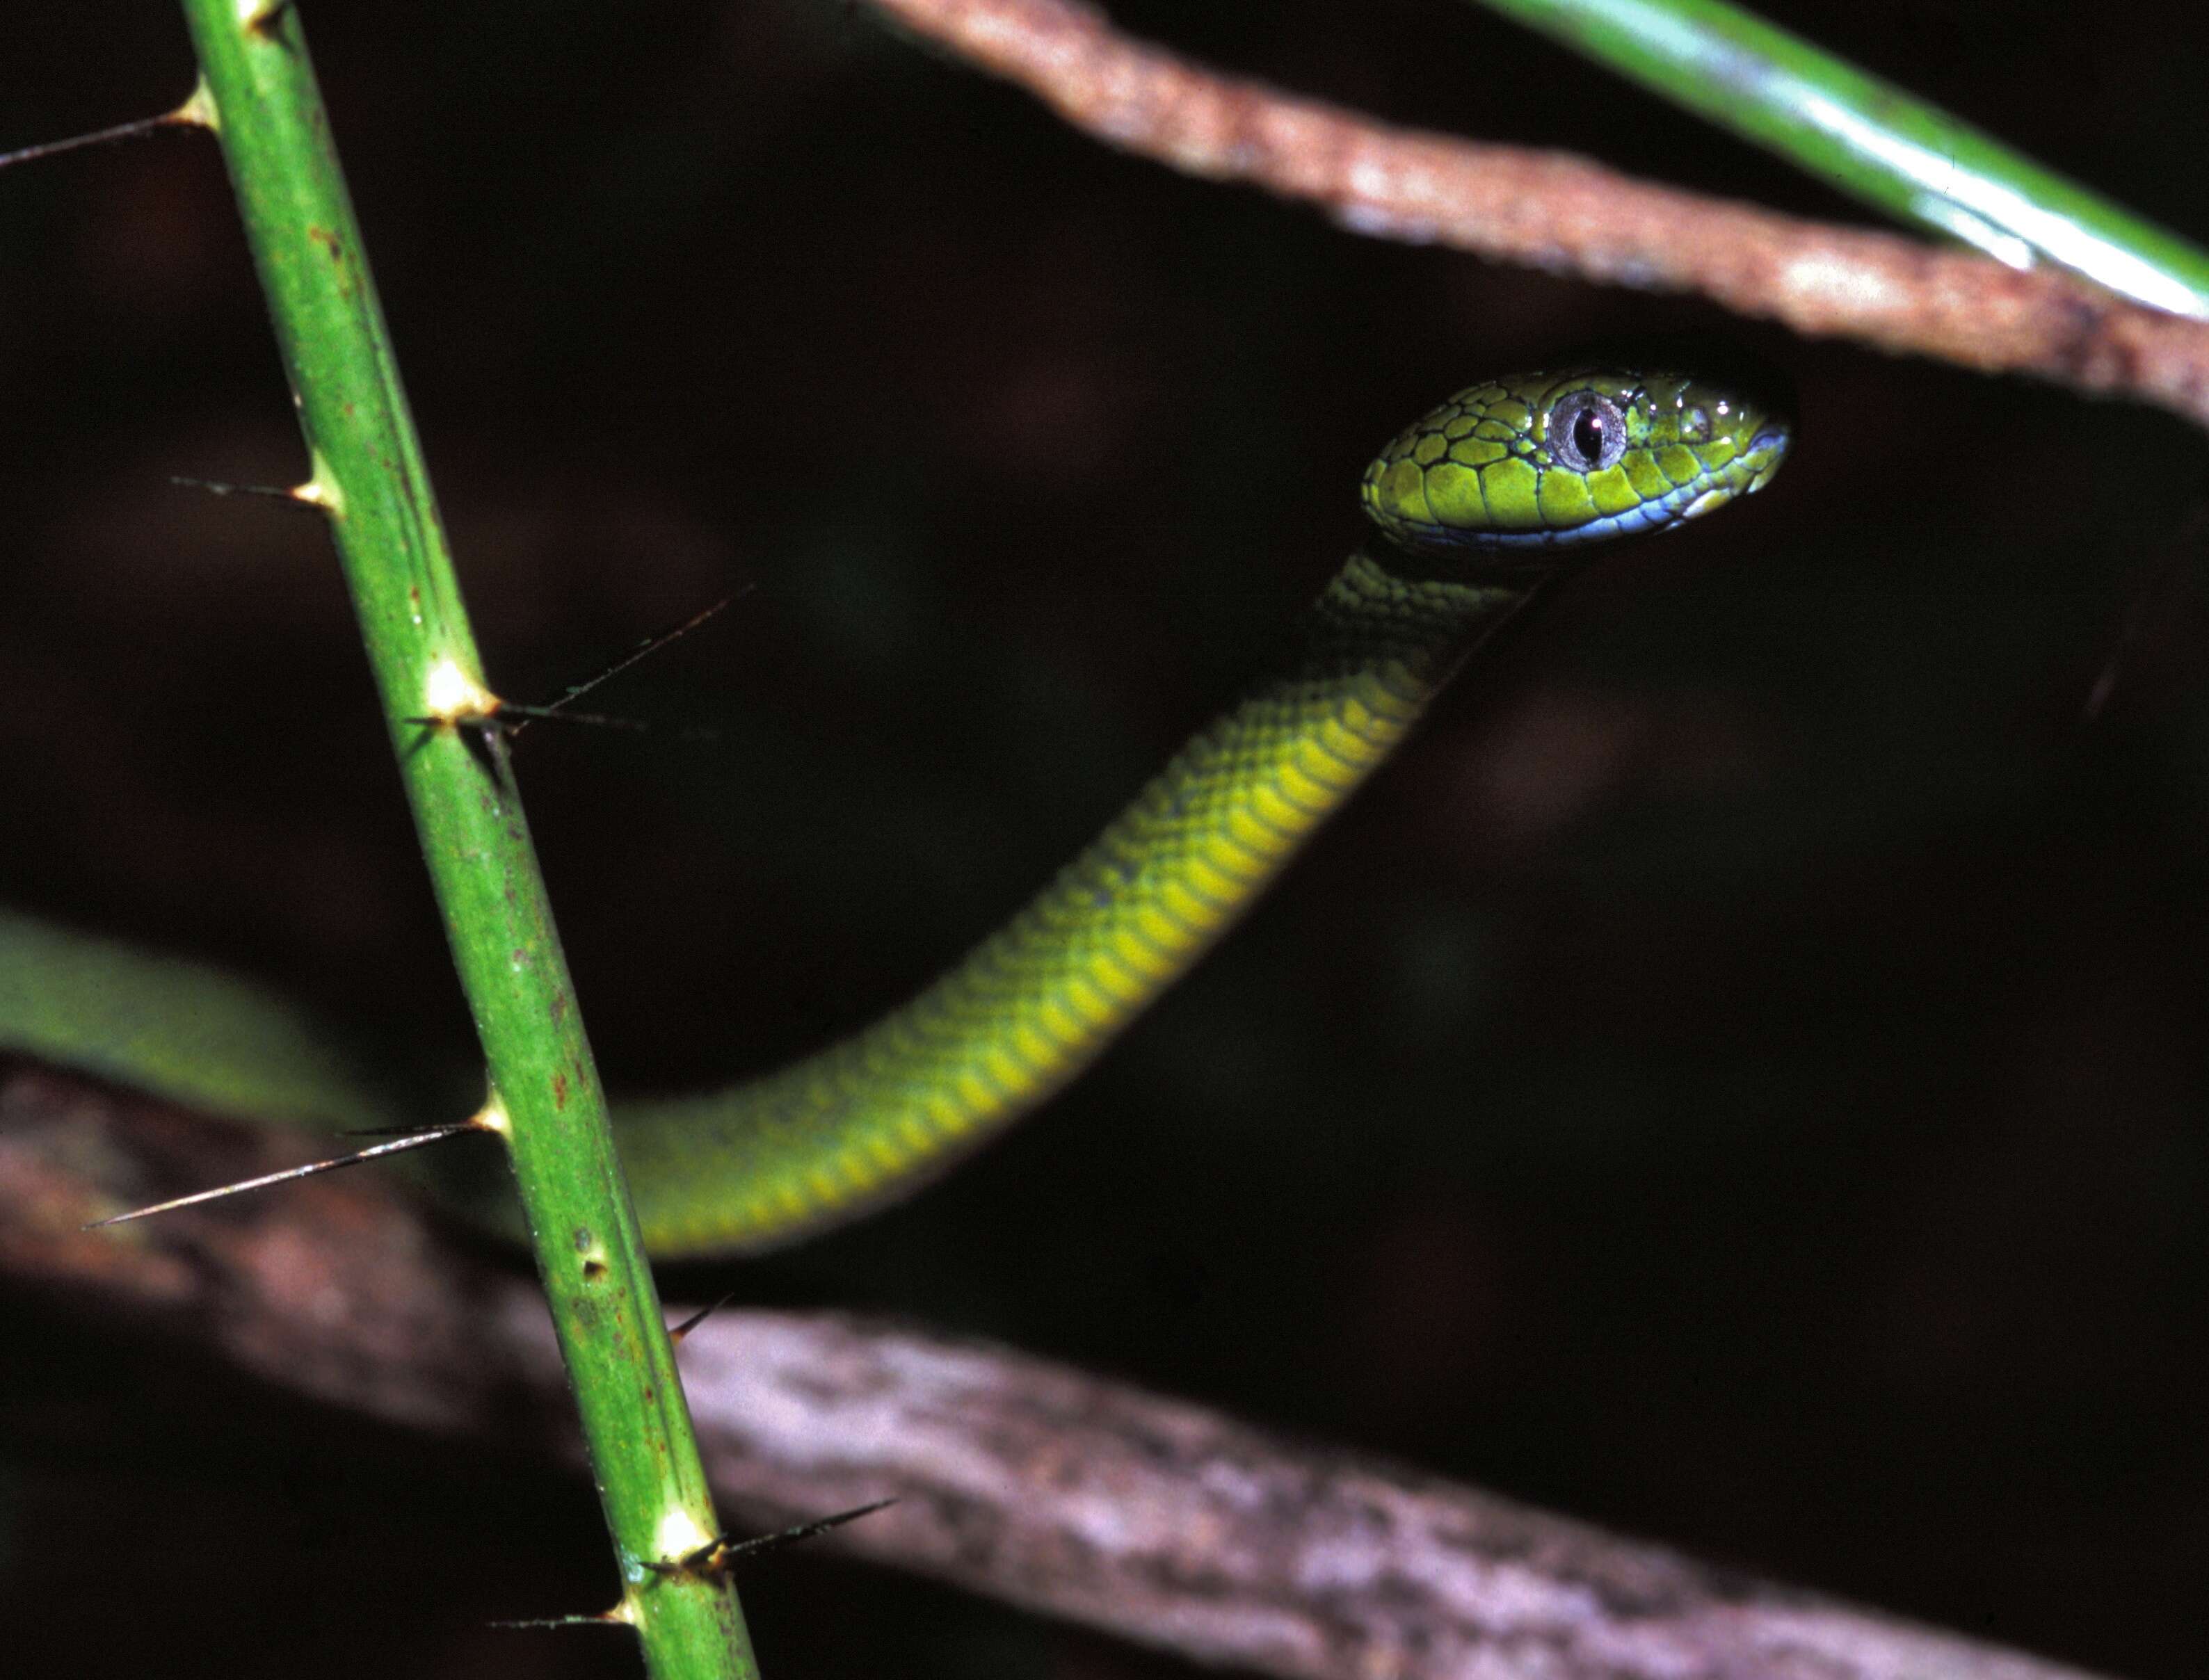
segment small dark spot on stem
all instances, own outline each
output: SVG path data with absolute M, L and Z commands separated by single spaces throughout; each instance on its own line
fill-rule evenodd
M 588 1252 L 594 1245 L 596 1240 L 587 1227 L 578 1227 L 574 1233 L 573 1243 L 578 1252 Z
M 564 1071 L 553 1075 L 552 1089 L 556 1110 L 564 1110 L 569 1095 L 569 1087 L 568 1077 Z
M 605 1261 L 596 1257 L 585 1259 L 582 1268 L 582 1274 L 587 1282 L 597 1282 L 607 1274 L 608 1267 Z

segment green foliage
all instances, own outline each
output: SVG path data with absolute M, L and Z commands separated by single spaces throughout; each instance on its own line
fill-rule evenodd
M 620 1567 L 623 1618 L 637 1627 L 648 1671 L 663 1680 L 733 1680 L 755 1672 L 735 1594 L 725 1578 L 681 1563 L 709 1549 L 719 1531 L 667 1335 L 502 734 L 490 724 L 479 661 L 295 6 L 280 3 L 242 17 L 234 0 L 187 0 L 185 9 L 202 69 L 201 105 L 219 135 L 314 467 L 305 495 L 328 513 L 451 945 L 482 1043 L 491 1089 L 483 1117 L 506 1140 Z
M 2178 314 L 2209 315 L 2209 253 L 2026 157 L 1973 126 L 1724 0 L 1478 0 L 1749 139 L 1899 220 L 1978 248 L 2019 267 L 2045 261 L 2071 269 L 2122 295 Z

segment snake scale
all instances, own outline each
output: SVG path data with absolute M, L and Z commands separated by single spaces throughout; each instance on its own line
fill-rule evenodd
M 817 1055 L 719 1095 L 618 1107 L 618 1141 L 651 1251 L 665 1256 L 759 1250 L 831 1225 L 902 1194 L 1037 1105 L 1079 1072 L 1232 925 L 1312 833 L 1392 752 L 1478 640 L 1594 542 L 1675 526 L 1764 486 L 1778 470 L 1792 435 L 1784 415 L 1750 390 L 1690 375 L 1583 366 L 1506 378 L 1461 392 L 1398 435 L 1365 471 L 1361 499 L 1375 529 L 1303 616 L 1292 651 L 1186 746 L 1023 910 L 909 1003 Z M 0 914 L 0 1044 L 238 1117 L 354 1125 L 386 1119 L 316 1029 L 280 1001 L 213 972 Z

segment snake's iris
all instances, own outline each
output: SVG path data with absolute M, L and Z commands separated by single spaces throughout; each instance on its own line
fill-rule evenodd
M 1561 374 L 1526 375 L 1463 391 L 1399 435 L 1368 468 L 1362 494 L 1368 514 L 1394 543 L 1414 552 L 1441 553 L 1550 546 L 1671 526 L 1762 487 L 1776 471 L 1791 438 L 1788 423 L 1772 404 L 1747 391 L 1696 378 L 1582 369 Z

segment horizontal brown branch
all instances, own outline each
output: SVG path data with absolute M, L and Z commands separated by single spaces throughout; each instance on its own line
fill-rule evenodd
M 1800 219 L 1638 180 L 1573 154 L 1492 145 L 1391 126 L 1336 106 L 1203 69 L 1117 32 L 1098 11 L 1075 0 L 872 0 L 880 11 L 972 64 L 1028 88 L 1069 123 L 1107 143 L 1201 177 L 1246 183 L 1321 207 L 1342 225 L 1366 235 L 1449 246 L 1490 259 L 1640 288 L 1699 294 L 1743 315 L 1776 320 L 1803 335 L 1844 337 L 1892 352 L 1920 354 L 1978 370 L 2034 375 L 2088 394 L 2137 398 L 2209 425 L 2209 327 L 2128 303 L 2054 269 L 2023 270 L 1902 237 Z
M 1200 1659 L 1301 1680 L 1522 1676 L 1549 1680 L 1740 1680 L 1746 1676 L 1862 1680 L 2081 1680 L 2077 1671 L 1708 1566 L 1471 1488 L 1275 1437 L 1207 1411 L 1014 1352 L 839 1316 L 734 1311 L 715 1317 L 683 1343 L 681 1359 L 710 1473 L 726 1515 L 762 1529 L 890 1497 L 900 1503 L 821 1542 Z M 0 1066 L 0 1274 L 91 1322 L 160 1333 L 217 1353 L 274 1385 L 381 1419 L 464 1437 L 526 1438 L 581 1463 L 561 1372 L 536 1287 L 442 1239 L 389 1185 L 364 1173 L 304 1180 L 275 1193 L 204 1205 L 119 1230 L 86 1233 L 81 1222 L 178 1188 L 288 1165 L 311 1140 L 221 1124 L 30 1065 Z

